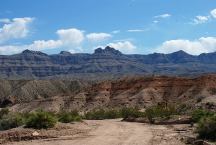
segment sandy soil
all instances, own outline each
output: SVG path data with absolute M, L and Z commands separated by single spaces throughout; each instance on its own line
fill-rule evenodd
M 180 141 L 176 140 L 174 132 L 170 129 L 165 126 L 153 126 L 145 124 L 139 123 L 122 122 L 119 120 L 104 120 L 100 121 L 85 121 L 87 124 L 94 127 L 90 132 L 71 136 L 62 136 L 58 138 L 41 140 L 25 141 L 10 143 L 10 145 L 158 145 L 162 144 L 171 145 L 184 145 Z

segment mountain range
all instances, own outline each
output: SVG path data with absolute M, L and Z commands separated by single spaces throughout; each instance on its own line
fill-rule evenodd
M 212 53 L 204 53 L 197 56 L 191 55 L 183 51 L 180 51 L 168 54 L 156 53 L 146 55 L 134 54 L 124 54 L 117 50 L 108 46 L 105 49 L 99 48 L 95 50 L 93 54 L 83 53 L 79 53 L 73 54 L 69 52 L 63 51 L 58 54 L 49 55 L 38 51 L 25 50 L 21 53 L 12 55 L 0 55 L 0 78 L 5 79 L 41 79 L 64 78 L 76 78 L 89 79 L 94 78 L 115 77 L 127 75 L 168 75 L 189 76 L 198 75 L 206 73 L 212 73 L 216 72 L 216 52 Z

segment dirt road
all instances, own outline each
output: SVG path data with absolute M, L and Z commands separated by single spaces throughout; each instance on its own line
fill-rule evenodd
M 122 122 L 119 120 L 105 120 L 103 121 L 88 121 L 86 122 L 90 125 L 97 124 L 97 128 L 86 134 L 82 134 L 75 136 L 72 137 L 68 136 L 61 137 L 57 139 L 27 141 L 17 142 L 12 145 L 65 145 L 149 145 L 149 143 L 152 137 L 152 133 L 149 127 L 139 123 L 134 123 Z
M 146 124 L 138 123 L 122 122 L 119 120 L 103 120 L 99 121 L 85 121 L 88 125 L 93 127 L 93 128 L 90 132 L 82 134 L 79 134 L 75 136 L 63 136 L 58 138 L 42 140 L 24 141 L 14 143 L 10 143 L 10 145 L 161 145 L 159 144 L 166 145 L 183 145 L 176 140 L 172 140 L 172 141 L 170 140 L 174 138 L 169 139 L 170 136 L 168 131 L 166 127 L 162 126 L 153 126 Z

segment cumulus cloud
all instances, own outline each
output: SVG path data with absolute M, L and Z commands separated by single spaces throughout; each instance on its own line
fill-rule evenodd
M 35 50 L 39 51 L 45 49 L 51 49 L 61 47 L 63 44 L 61 40 L 47 40 L 49 41 L 41 40 L 36 40 L 38 41 L 34 41 L 30 46 L 29 44 L 28 49 Z
M 83 41 L 84 40 L 84 36 L 83 31 L 82 31 L 78 29 L 72 28 L 70 29 L 62 29 L 57 31 L 56 33 L 58 34 L 59 38 L 60 39 L 54 40 L 37 40 L 32 43 L 33 44 L 19 45 L 6 45 L 0 46 L 0 54 L 11 54 L 20 52 L 26 49 L 28 49 L 36 51 L 40 51 L 49 49 L 62 48 L 66 48 L 71 50 L 72 52 L 72 48 L 80 47 L 80 45 Z
M 12 39 L 17 39 L 26 37 L 29 33 L 29 25 L 34 19 L 35 18 L 26 17 L 22 18 L 15 18 L 10 21 L 11 20 L 5 20 L 7 19 L 3 20 L 8 23 L 4 24 L 2 28 L 0 28 L 0 43 L 2 43 Z
M 201 54 L 202 53 L 208 53 L 216 51 L 216 37 L 202 37 L 196 40 L 192 40 L 194 41 L 180 39 L 176 40 L 172 40 L 166 41 L 160 46 L 156 49 L 156 52 L 165 53 L 170 53 L 175 52 L 181 50 L 182 50 L 190 54 L 197 55 Z
M 194 18 L 192 23 L 190 24 L 201 24 L 205 23 L 209 21 L 213 18 L 216 18 L 216 9 L 214 9 L 209 12 L 211 13 L 206 16 L 199 15 Z
M 216 9 L 214 9 L 210 12 L 212 17 L 215 18 L 216 18 Z
M 20 45 L 0 45 L 0 54 L 12 54 L 20 52 L 26 49 L 28 49 L 36 51 L 41 51 L 49 49 L 52 49 L 61 48 L 69 50 L 71 52 L 79 52 L 83 51 L 82 48 L 82 42 L 84 42 L 85 38 L 85 37 L 90 41 L 98 42 L 101 41 L 108 39 L 112 37 L 112 35 L 107 33 L 91 33 L 87 35 L 84 34 L 84 31 L 75 28 L 71 28 L 69 29 L 61 29 L 56 31 L 56 35 L 57 34 L 59 38 L 55 40 L 38 40 L 34 41 L 30 44 Z M 132 48 L 131 44 L 125 43 L 126 48 Z M 26 35 L 26 33 L 22 34 L 22 35 Z M 120 42 L 119 46 L 121 44 Z
M 96 42 L 103 41 L 108 39 L 112 37 L 112 35 L 107 33 L 89 33 L 91 34 L 87 34 L 86 36 L 89 41 Z
M 70 28 L 72 29 L 62 29 L 57 31 L 57 33 L 60 39 L 64 45 L 78 45 L 83 42 L 84 38 L 84 34 L 83 34 L 84 32 L 80 30 L 75 28 Z
M 132 42 L 128 41 L 119 41 L 121 42 L 116 42 L 107 44 L 107 46 L 109 46 L 121 51 L 122 52 L 126 53 L 130 53 L 134 51 L 136 48 L 136 47 Z
M 2 54 L 7 55 L 17 53 L 18 53 L 23 50 L 24 50 L 24 46 L 18 46 L 10 45 L 6 45 L 4 46 L 0 46 L 0 55 L 4 55 Z
M 163 14 L 153 17 L 156 18 L 166 18 L 171 17 L 171 14 L 165 13 L 167 14 Z
M 195 25 L 196 24 L 202 24 L 207 22 L 208 20 L 209 22 L 210 17 L 208 16 L 196 16 L 193 21 Z
M 0 46 L 0 54 L 11 54 L 18 53 L 26 49 L 37 51 L 41 51 L 44 50 L 57 48 L 62 46 L 63 45 L 61 41 L 59 40 L 46 40 L 48 41 L 42 40 L 36 40 L 38 41 L 34 41 L 32 44 L 26 45 L 6 45 Z

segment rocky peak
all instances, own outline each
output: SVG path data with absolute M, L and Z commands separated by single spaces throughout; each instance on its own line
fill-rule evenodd
M 191 55 L 182 50 L 179 50 L 179 51 L 172 53 L 172 55 L 179 56 L 187 56 Z
M 71 53 L 67 51 L 62 51 L 58 54 L 65 55 L 71 55 Z
M 108 46 L 106 47 L 104 48 L 106 49 L 98 48 L 96 49 L 94 53 L 95 54 L 99 54 L 102 55 L 100 54 L 105 55 L 121 55 L 123 54 L 119 51 L 109 46 Z
M 191 58 L 196 57 L 189 54 L 182 50 L 181 50 L 173 53 L 168 54 L 167 56 L 173 59 L 180 59 Z
M 26 49 L 27 50 L 25 50 L 20 54 L 29 55 L 37 55 L 46 56 L 48 55 L 39 51 L 34 51 Z

